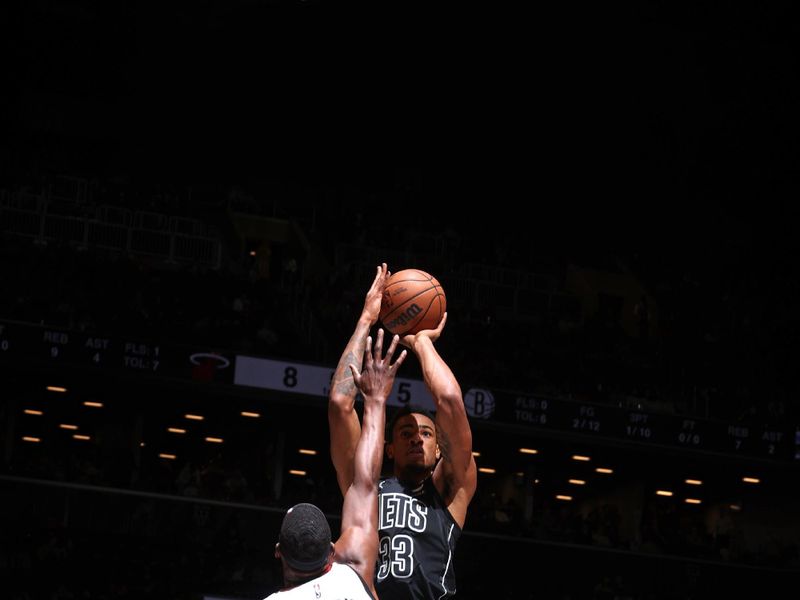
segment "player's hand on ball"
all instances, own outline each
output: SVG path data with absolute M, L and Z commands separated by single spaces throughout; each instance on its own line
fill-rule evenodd
M 377 267 L 377 272 L 371 286 L 366 295 L 362 315 L 369 320 L 370 324 L 374 324 L 378 319 L 381 307 L 381 303 L 387 279 L 391 276 L 391 272 L 389 271 L 386 263 L 383 263 Z
M 447 312 L 445 312 L 442 317 L 438 325 L 435 329 L 428 329 L 420 331 L 415 334 L 409 334 L 401 337 L 400 342 L 402 345 L 413 349 L 417 340 L 423 337 L 429 338 L 434 343 L 440 336 L 446 323 L 447 317 Z

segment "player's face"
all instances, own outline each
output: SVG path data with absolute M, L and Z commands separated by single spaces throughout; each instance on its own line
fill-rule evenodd
M 408 467 L 413 467 L 426 469 L 434 467 L 439 455 L 439 449 L 437 444 L 435 426 L 434 422 L 425 415 L 412 413 L 402 417 L 395 423 L 392 436 L 392 442 L 388 445 L 387 450 L 389 457 L 394 459 L 396 469 L 402 470 Z

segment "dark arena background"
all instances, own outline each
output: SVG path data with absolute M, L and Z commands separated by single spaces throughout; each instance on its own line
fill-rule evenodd
M 437 345 L 461 383 L 473 431 L 479 483 L 455 557 L 459 598 L 669 600 L 793 596 L 800 585 L 800 514 L 796 497 L 800 449 L 797 193 L 797 53 L 788 8 L 699 2 L 685 8 L 651 1 L 617 6 L 538 7 L 519 15 L 483 7 L 245 0 L 143 4 L 40 0 L 0 6 L 4 65 L 0 154 L 0 579 L 8 600 L 133 599 L 262 599 L 279 588 L 282 577 L 272 551 L 284 509 L 303 500 L 323 507 L 336 532 L 342 502 L 328 453 L 326 389 L 379 262 L 435 274 L 447 293 L 449 322 Z M 412 358 L 403 366 L 390 404 L 427 401 L 418 364 Z

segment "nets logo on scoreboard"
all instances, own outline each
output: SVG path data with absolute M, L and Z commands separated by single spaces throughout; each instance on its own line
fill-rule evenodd
M 477 388 L 470 388 L 464 397 L 464 401 L 466 410 L 469 415 L 476 418 L 488 419 L 494 413 L 495 405 L 494 395 L 489 390 Z

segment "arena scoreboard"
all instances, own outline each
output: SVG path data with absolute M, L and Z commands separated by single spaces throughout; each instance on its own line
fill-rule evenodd
M 748 458 L 787 461 L 800 461 L 800 427 L 796 423 L 728 422 L 605 404 L 585 403 L 572 400 L 469 387 L 463 382 L 466 411 L 473 421 L 482 421 L 585 441 L 623 442 Z M 194 346 L 143 341 L 132 338 L 108 336 L 16 322 L 0 321 L 0 364 L 90 370 L 110 374 L 125 372 L 135 377 L 139 374 L 198 382 L 217 382 L 238 388 L 265 389 L 292 394 L 299 394 L 325 402 L 335 367 L 240 354 Z M 402 406 L 410 403 L 434 410 L 433 399 L 422 381 L 398 377 L 389 399 L 390 406 Z
M 797 460 L 800 456 L 800 430 L 792 425 L 752 421 L 729 422 L 661 412 L 649 412 L 641 409 L 516 394 L 502 393 L 496 402 L 497 409 L 493 417 L 503 422 L 574 433 L 586 438 L 607 438 L 658 446 L 747 457 L 780 460 Z
M 54 368 L 63 367 L 89 369 L 107 373 L 126 372 L 200 380 L 213 380 L 232 383 L 234 355 L 180 344 L 167 344 L 124 337 L 112 336 L 13 322 L 0 321 L 0 361 L 22 363 L 41 368 Z

